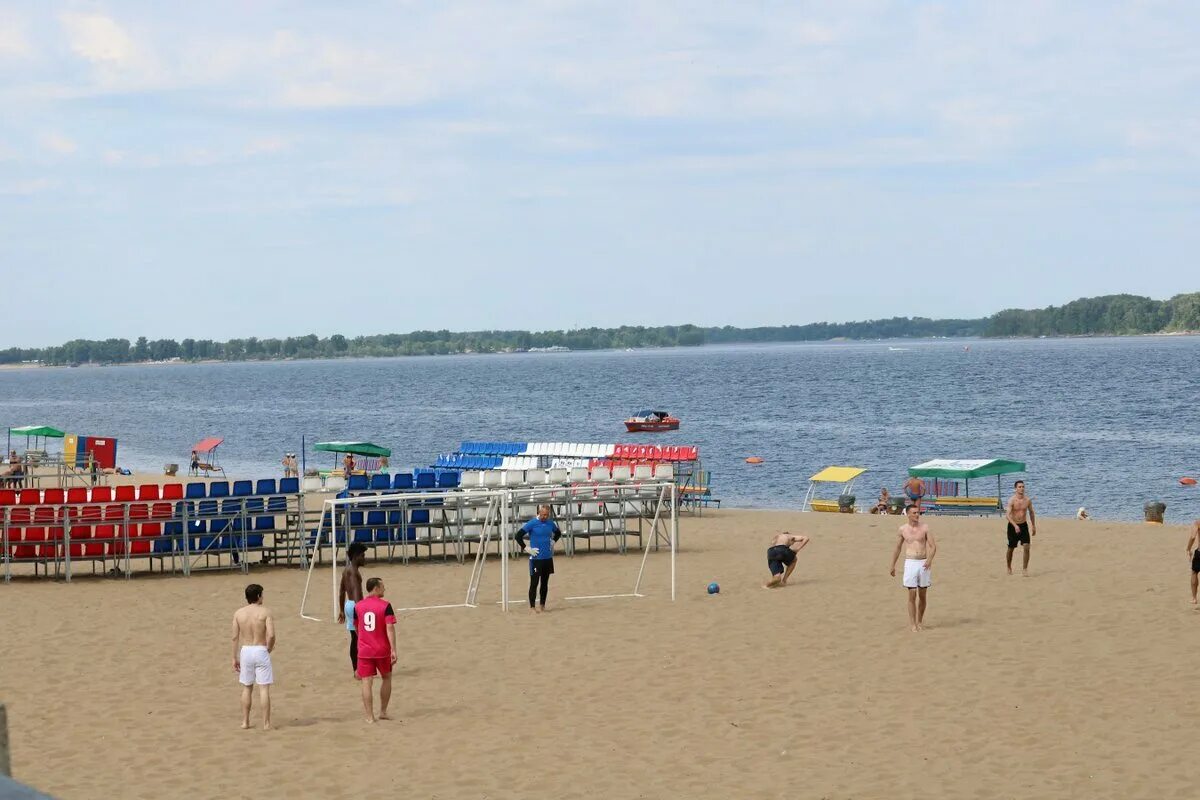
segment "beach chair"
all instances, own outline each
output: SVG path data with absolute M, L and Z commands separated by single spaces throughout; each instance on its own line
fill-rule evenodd
M 415 482 L 413 473 L 396 473 L 393 477 L 393 489 L 402 492 L 410 491 L 414 488 Z

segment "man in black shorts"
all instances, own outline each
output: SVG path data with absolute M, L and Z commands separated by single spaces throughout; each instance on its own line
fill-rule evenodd
M 1187 551 L 1191 561 L 1191 604 L 1197 604 L 1197 593 L 1200 586 L 1200 520 L 1196 520 L 1193 524 L 1187 545 Z
M 768 566 L 772 577 L 764 584 L 764 588 L 773 588 L 786 585 L 788 580 L 796 565 L 798 552 L 809 543 L 809 538 L 802 535 L 793 535 L 787 532 L 782 532 L 773 537 L 772 543 L 767 552 Z
M 1023 547 L 1023 574 L 1028 575 L 1030 556 L 1031 536 L 1036 536 L 1036 520 L 1031 498 L 1025 495 L 1025 481 L 1019 480 L 1014 483 L 1014 493 L 1010 498 L 1006 508 L 1007 532 L 1007 550 L 1006 561 L 1008 574 L 1012 575 L 1012 561 L 1014 551 L 1018 544 Z

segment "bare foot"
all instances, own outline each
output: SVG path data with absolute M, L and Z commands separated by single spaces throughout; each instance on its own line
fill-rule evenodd
M 1192 597 L 1190 601 L 1191 604 L 1196 605 L 1197 603 L 1197 599 L 1196 597 Z
M 916 627 L 916 631 L 920 632 L 925 630 L 924 629 L 923 624 L 919 623 Z
M 1013 573 L 1011 568 L 1010 566 L 1007 570 L 1007 574 L 1011 576 Z
M 545 608 L 540 606 L 535 609 L 536 614 L 537 613 L 544 613 L 545 609 Z
M 1028 570 L 1024 569 L 1022 570 L 1022 574 L 1024 577 L 1028 577 L 1029 575 Z
M 243 722 L 240 726 L 240 729 L 245 730 L 251 729 L 251 725 L 247 722 Z
M 373 717 L 369 717 L 371 718 L 366 718 L 365 721 L 368 724 L 375 724 L 377 720 Z
M 393 718 L 385 711 L 380 713 L 379 718 L 381 720 L 390 720 Z
M 266 731 L 273 730 L 272 725 L 269 723 L 265 723 L 262 730 Z
M 915 625 L 913 625 L 910 629 L 911 632 L 918 632 L 919 628 Z
M 774 588 L 780 585 L 781 579 L 779 576 L 774 576 L 767 582 L 763 584 L 764 588 Z

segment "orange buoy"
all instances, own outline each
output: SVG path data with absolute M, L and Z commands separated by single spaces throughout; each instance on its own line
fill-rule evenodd
M 1190 477 L 1184 477 L 1178 480 L 1181 485 L 1189 486 L 1196 485 L 1198 481 L 1194 478 Z
M 746 463 L 755 464 L 759 464 L 763 463 L 763 459 L 761 457 L 753 456 L 745 459 Z

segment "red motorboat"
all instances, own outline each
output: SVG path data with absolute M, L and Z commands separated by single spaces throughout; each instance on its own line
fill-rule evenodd
M 672 416 L 665 411 L 644 410 L 624 421 L 628 432 L 659 432 L 677 430 L 680 425 L 680 419 Z

